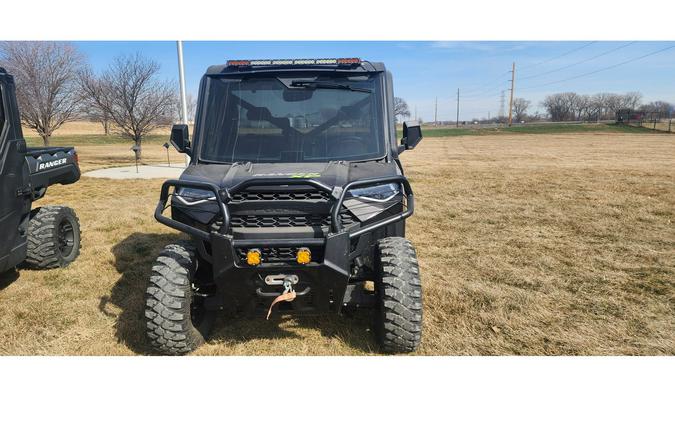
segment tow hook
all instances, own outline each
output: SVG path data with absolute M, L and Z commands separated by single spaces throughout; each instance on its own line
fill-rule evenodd
M 269 320 L 274 305 L 282 301 L 286 301 L 289 302 L 293 301 L 296 297 L 296 293 L 293 287 L 293 280 L 291 276 L 286 276 L 283 282 L 284 292 L 275 298 L 269 307 L 266 319 Z

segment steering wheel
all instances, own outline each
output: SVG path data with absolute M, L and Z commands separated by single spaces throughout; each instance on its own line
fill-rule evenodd
M 353 135 L 349 136 L 348 136 L 341 138 L 340 138 L 339 142 L 357 142 L 361 143 L 363 142 L 363 138 L 359 136 Z
M 364 139 L 359 136 L 352 135 L 341 138 L 337 140 L 332 145 L 335 150 L 347 151 L 347 150 L 351 151 L 356 150 L 365 152 Z

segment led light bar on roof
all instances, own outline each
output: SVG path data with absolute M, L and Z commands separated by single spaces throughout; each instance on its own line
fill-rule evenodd
M 324 58 L 322 59 L 286 59 L 264 60 L 231 60 L 227 61 L 227 67 L 233 67 L 265 66 L 289 66 L 312 65 L 356 65 L 361 63 L 360 58 Z

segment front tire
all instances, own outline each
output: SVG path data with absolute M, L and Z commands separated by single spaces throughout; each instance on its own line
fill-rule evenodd
M 81 235 L 79 221 L 75 213 L 71 208 L 62 206 L 47 206 L 34 209 L 31 213 L 28 231 L 28 237 L 26 263 L 30 267 L 42 269 L 65 267 L 74 261 L 80 253 L 80 239 Z
M 146 334 L 150 341 L 153 350 L 161 354 L 172 355 L 180 355 L 194 351 L 202 344 L 211 327 L 212 318 L 211 314 L 205 311 L 199 297 L 194 294 L 193 285 L 195 275 L 197 268 L 197 260 L 194 245 L 189 242 L 178 242 L 166 246 L 160 254 L 152 268 L 152 273 L 146 292 L 145 318 L 146 322 Z
M 420 344 L 422 329 L 422 290 L 416 253 L 413 245 L 409 240 L 399 237 L 389 237 L 378 241 L 377 256 L 378 269 L 380 277 L 376 284 L 378 296 L 378 305 L 375 331 L 383 351 L 389 353 L 407 353 L 415 351 Z

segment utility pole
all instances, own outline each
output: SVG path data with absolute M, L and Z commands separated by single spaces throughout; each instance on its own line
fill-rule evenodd
M 508 124 L 510 127 L 512 124 L 512 109 L 514 93 L 515 77 L 515 62 L 513 62 L 512 67 L 512 73 L 510 95 L 509 107 Z
M 456 123 L 456 127 L 459 127 L 459 120 L 460 102 L 460 91 L 458 87 L 457 92 L 457 106 Z
M 188 125 L 187 106 L 185 84 L 183 54 L 182 41 L 177 41 L 177 48 L 178 60 L 179 74 L 180 94 L 182 117 L 182 123 Z M 190 162 L 190 158 L 188 154 L 185 154 L 185 160 L 186 168 Z
M 435 99 L 435 103 L 434 120 L 434 126 L 437 126 L 438 124 L 437 113 L 437 109 L 438 103 L 437 96 Z

